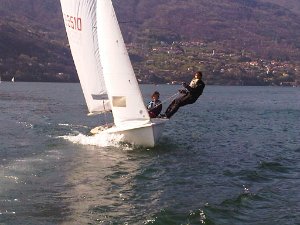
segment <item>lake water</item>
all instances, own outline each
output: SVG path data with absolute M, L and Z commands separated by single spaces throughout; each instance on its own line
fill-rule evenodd
M 160 225 L 223 224 L 283 225 L 300 224 L 300 88 L 266 87 L 235 87 L 207 86 L 197 103 L 181 108 L 168 123 L 159 145 L 152 149 L 136 148 L 118 143 L 118 137 L 95 137 L 87 136 L 88 131 L 95 126 L 103 123 L 112 117 L 86 117 L 87 111 L 79 84 L 37 83 L 15 83 L 1 82 L 0 90 L 0 224 L 155 224 Z M 158 85 L 143 85 L 142 90 L 146 101 L 154 90 L 160 91 L 162 100 L 176 93 L 179 86 Z

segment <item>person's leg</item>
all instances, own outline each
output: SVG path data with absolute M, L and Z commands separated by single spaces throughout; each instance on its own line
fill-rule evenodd
M 170 112 L 176 103 L 176 99 L 174 99 L 168 107 L 165 112 L 166 115 Z
M 174 100 L 167 109 L 165 113 L 167 118 L 169 118 L 175 114 L 178 110 L 181 107 L 187 104 L 189 104 L 190 100 L 189 96 L 187 95 L 183 95 L 185 96 L 181 96 L 181 97 Z
M 185 105 L 185 103 L 186 95 L 184 95 L 180 97 L 175 99 L 174 100 L 169 106 L 167 109 L 165 115 L 166 113 L 167 118 L 171 118 L 171 116 L 172 116 L 177 112 L 180 107 Z
M 166 110 L 166 114 L 165 112 L 167 118 L 172 118 L 170 117 L 174 115 L 172 114 L 175 114 L 178 110 L 180 106 L 180 104 L 176 103 L 178 104 L 173 104 L 171 108 L 167 111 Z

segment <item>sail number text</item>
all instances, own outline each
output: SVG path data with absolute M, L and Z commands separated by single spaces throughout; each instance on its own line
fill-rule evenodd
M 82 22 L 81 18 L 72 16 L 65 14 L 64 13 L 64 17 L 66 26 L 70 28 L 75 30 L 82 31 Z

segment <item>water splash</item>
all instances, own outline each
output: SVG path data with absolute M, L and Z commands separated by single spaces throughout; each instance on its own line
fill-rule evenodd
M 17 184 L 18 182 L 19 184 L 19 178 L 15 176 L 4 176 L 4 178 L 5 178 L 12 181 Z
M 17 213 L 13 211 L 9 211 L 5 210 L 6 211 L 1 212 L 3 211 L 0 211 L 0 215 L 14 215 Z
M 26 128 L 32 129 L 33 128 L 33 124 L 26 122 L 18 122 L 18 124 L 20 124 Z
M 121 134 L 115 134 L 101 133 L 90 136 L 79 133 L 78 135 L 69 135 L 61 136 L 58 138 L 62 138 L 71 142 L 75 144 L 88 145 L 90 145 L 102 147 L 106 147 L 111 146 L 116 147 L 120 147 L 122 144 L 123 139 L 123 135 Z
M 66 124 L 68 123 L 63 124 L 65 123 L 58 123 L 58 125 L 64 127 L 79 128 L 88 128 L 88 126 L 82 125 Z

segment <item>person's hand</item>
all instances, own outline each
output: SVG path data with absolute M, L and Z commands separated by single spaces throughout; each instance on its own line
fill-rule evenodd
M 188 92 L 185 90 L 180 90 L 182 89 L 178 90 L 180 92 L 178 93 L 185 94 Z
M 182 85 L 185 89 L 188 85 L 186 82 L 183 82 Z

